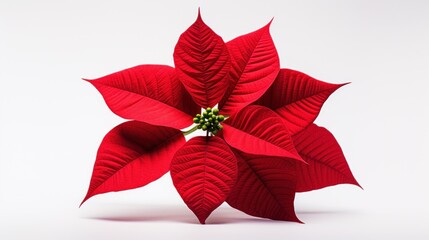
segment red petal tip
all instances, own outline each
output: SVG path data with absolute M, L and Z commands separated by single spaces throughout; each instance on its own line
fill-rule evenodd
M 333 84 L 335 89 L 336 90 L 346 85 L 351 84 L 351 82 L 345 82 L 347 83 Z
M 261 29 L 268 29 L 268 31 L 274 19 L 274 17 Z
M 79 208 L 86 202 L 87 198 L 85 197 L 81 203 L 80 202 Z
M 197 22 L 198 20 L 202 21 L 201 13 L 200 8 L 201 7 L 198 7 L 198 11 Z
M 261 29 L 256 30 L 256 32 L 261 31 L 265 32 L 269 32 L 270 28 L 271 25 L 274 19 L 274 16 L 267 24 L 260 28 Z
M 201 224 L 205 224 L 206 217 L 198 217 L 198 219 L 200 223 Z
M 294 217 L 293 215 L 291 219 L 285 221 L 297 222 L 295 223 L 306 224 L 304 222 L 299 219 L 295 212 L 294 213 Z
M 274 17 L 272 17 L 272 18 L 267 25 L 270 26 L 274 19 Z
M 354 183 L 351 183 L 358 187 L 362 189 L 363 190 L 365 189 L 358 183 L 356 179 L 355 178 Z
M 80 202 L 79 208 L 88 200 L 92 197 L 94 196 L 92 195 L 91 194 L 90 196 L 89 191 L 85 196 L 81 203 Z

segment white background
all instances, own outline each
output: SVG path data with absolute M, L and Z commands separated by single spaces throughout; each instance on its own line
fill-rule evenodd
M 109 1 L 46 1 L 0 0 L 0 239 L 273 239 L 401 239 L 429 239 L 428 150 L 429 144 L 428 123 L 429 5 L 428 1 L 258 1 Z M 199 5 L 204 19 L 225 41 L 263 26 L 274 16 L 271 32 L 281 59 L 281 66 L 302 71 L 324 81 L 336 83 L 353 82 L 335 93 L 326 103 L 316 122 L 332 131 L 342 146 L 354 174 L 365 190 L 349 185 L 344 185 L 296 195 L 297 216 L 307 224 L 270 221 L 249 217 L 224 205 L 209 218 L 207 225 L 200 225 L 175 191 L 168 174 L 160 180 L 141 189 L 95 196 L 79 209 L 78 205 L 86 193 L 97 148 L 102 138 L 111 128 L 124 121 L 110 112 L 99 93 L 81 78 L 95 78 L 139 64 L 154 63 L 173 65 L 172 52 L 179 35 L 194 22 Z

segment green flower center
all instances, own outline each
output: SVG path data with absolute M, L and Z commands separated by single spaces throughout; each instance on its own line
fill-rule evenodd
M 223 127 L 220 123 L 224 121 L 225 119 L 224 115 L 219 115 L 219 109 L 215 108 L 211 109 L 212 108 L 206 108 L 202 114 L 197 114 L 193 119 L 194 123 L 196 123 L 198 129 L 202 129 L 203 131 L 207 131 L 215 135 L 220 131 L 224 128 Z

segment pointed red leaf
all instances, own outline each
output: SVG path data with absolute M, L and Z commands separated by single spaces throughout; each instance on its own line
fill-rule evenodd
M 255 104 L 265 106 L 276 111 L 286 122 L 291 134 L 297 133 L 312 123 L 318 115 L 323 104 L 332 93 L 345 84 L 331 84 L 317 80 L 303 73 L 294 70 L 286 69 L 281 69 L 276 79 L 269 89 L 266 92 Z
M 136 121 L 129 121 L 121 124 L 111 130 L 104 138 L 98 150 L 89 188 L 86 196 L 82 202 L 82 204 L 91 197 L 98 194 L 131 189 L 143 186 L 159 178 L 169 171 L 170 163 L 175 152 L 185 143 L 185 139 L 183 135 L 180 131 L 170 128 L 164 127 L 159 127 Z
M 227 43 L 231 58 L 231 68 L 228 88 L 222 100 L 219 104 L 222 114 L 231 115 L 255 101 L 264 94 L 275 79 L 279 71 L 280 67 L 278 55 L 273 41 L 269 32 L 270 23 L 258 30 L 234 39 Z
M 286 157 L 302 160 L 298 154 L 293 144 L 291 136 L 288 131 L 281 118 L 273 111 L 267 108 L 260 106 L 251 105 L 245 108 L 237 114 L 234 115 L 223 124 L 224 128 L 221 132 L 222 136 L 229 145 L 246 153 L 269 156 Z
M 194 103 L 189 95 L 176 77 L 174 68 L 163 65 L 140 65 L 93 80 L 89 82 L 95 86 L 102 95 L 108 106 L 113 112 L 123 118 L 136 120 L 154 125 L 165 126 L 180 129 L 187 127 L 192 124 L 192 118 L 196 113 L 200 112 L 200 108 Z
M 335 185 L 346 183 L 352 184 L 360 186 L 354 177 L 348 165 L 340 146 L 331 133 L 325 128 L 313 124 L 294 136 L 293 137 L 297 149 L 304 160 L 306 160 L 308 164 L 296 164 L 297 174 L 297 184 L 296 191 L 299 192 L 309 191 Z
M 180 37 L 174 51 L 174 60 L 178 76 L 197 104 L 204 108 L 215 106 L 221 99 L 224 93 L 228 74 L 230 67 L 230 59 L 227 47 L 221 37 L 219 36 L 210 28 L 204 23 L 199 12 L 198 17 L 194 24 L 189 27 Z
M 295 165 L 295 161 L 283 158 L 269 157 L 253 155 L 234 150 L 238 164 L 238 176 L 237 181 L 234 187 L 226 201 L 231 206 L 250 215 L 264 218 L 268 218 L 276 220 L 282 220 L 300 222 L 295 213 L 294 209 L 295 187 L 296 182 Z
M 199 219 L 200 223 L 204 224 L 208 216 L 219 206 L 224 202 L 236 180 L 237 172 L 237 165 L 235 157 L 233 153 L 225 142 L 220 137 L 200 137 L 193 138 L 189 141 L 177 152 L 172 161 L 170 170 L 174 185 L 182 198 L 187 205 Z

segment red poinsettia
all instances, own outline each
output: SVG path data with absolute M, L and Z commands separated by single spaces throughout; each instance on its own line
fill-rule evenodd
M 269 31 L 270 23 L 258 30 L 236 38 L 226 43 L 210 28 L 206 25 L 198 13 L 198 18 L 180 37 L 174 51 L 175 68 L 163 65 L 141 65 L 89 81 L 101 93 L 110 109 L 119 116 L 133 120 L 121 124 L 111 130 L 104 138 L 99 148 L 88 192 L 82 203 L 97 194 L 141 187 L 159 178 L 169 171 L 175 187 L 186 204 L 195 214 L 201 223 L 223 202 L 250 215 L 278 220 L 299 221 L 294 212 L 294 198 L 296 192 L 308 191 L 343 183 L 358 184 L 351 172 L 339 145 L 329 131 L 313 124 L 326 98 L 344 84 L 331 84 L 319 81 L 303 73 L 288 69 L 280 69 L 279 58 Z M 199 129 L 206 132 L 205 136 L 195 137 L 186 142 L 184 135 Z M 192 125 L 195 126 L 186 132 L 180 131 Z

